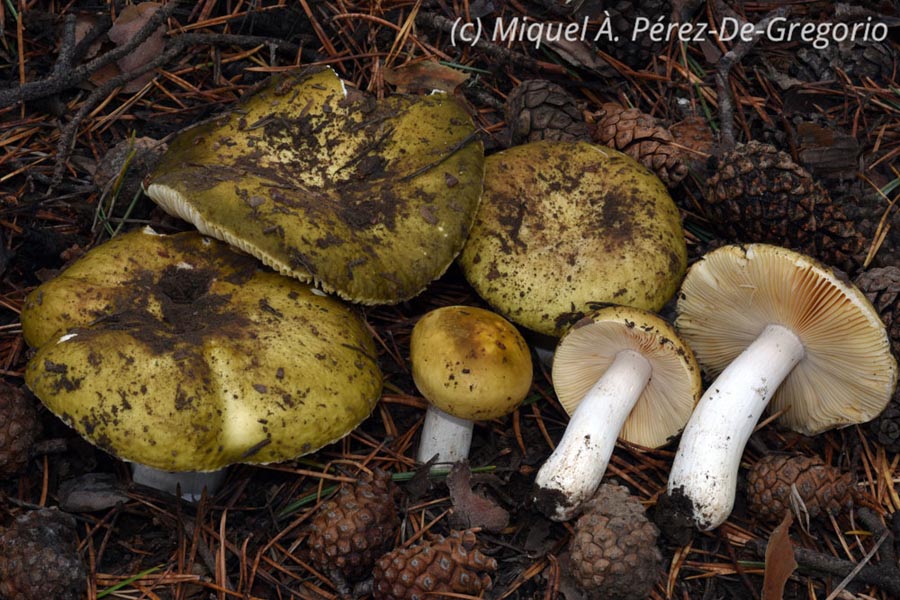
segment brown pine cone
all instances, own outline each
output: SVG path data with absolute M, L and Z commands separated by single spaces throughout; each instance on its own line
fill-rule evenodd
M 31 447 L 41 431 L 40 423 L 34 399 L 20 387 L 14 386 L 4 381 L 0 381 L 0 478 L 9 477 L 17 474 L 23 470 L 27 464 Z
M 622 485 L 602 484 L 593 498 L 585 504 L 584 514 L 576 521 L 574 535 L 570 543 L 570 556 L 572 572 L 577 584 L 592 597 L 601 597 L 613 600 L 642 600 L 648 597 L 662 571 L 662 556 L 656 544 L 659 532 L 656 526 L 647 519 L 643 505 Z
M 680 154 L 682 160 L 689 169 L 699 173 L 705 173 L 708 161 L 714 150 L 715 142 L 715 135 L 705 118 L 698 116 L 691 116 L 679 122 L 672 124 L 668 129 Z
M 900 358 L 900 305 L 897 301 L 900 290 L 900 268 L 893 266 L 868 269 L 857 276 L 854 283 L 870 301 L 879 313 L 882 320 L 887 329 L 893 353 Z
M 649 19 L 655 24 L 660 16 L 668 20 L 672 12 L 672 2 L 668 0 L 643 0 L 639 2 L 632 0 L 586 0 L 574 15 L 577 20 L 587 17 L 593 22 L 601 23 L 608 17 L 611 21 L 609 28 L 613 36 L 601 35 L 598 43 L 600 49 L 632 68 L 640 70 L 648 66 L 653 58 L 665 50 L 666 42 L 660 40 L 658 36 L 634 33 L 636 20 L 641 17 Z
M 789 155 L 767 144 L 751 141 L 720 157 L 714 173 L 708 180 L 706 214 L 719 227 L 726 238 L 733 242 L 764 242 L 788 247 L 814 257 L 828 265 L 835 266 L 847 272 L 854 272 L 861 263 L 866 249 L 866 238 L 856 229 L 853 218 L 849 217 L 841 205 L 832 201 L 826 190 L 804 169 L 795 163 Z
M 587 125 L 572 96 L 561 86 L 545 80 L 527 80 L 522 82 L 511 91 L 507 98 L 505 110 L 507 122 L 510 128 L 512 145 L 541 140 L 572 141 L 588 139 Z
M 75 521 L 71 516 L 54 509 L 44 509 L 29 512 L 17 517 L 9 526 L 0 529 L 0 597 L 9 600 L 77 600 L 84 597 L 86 586 L 86 571 L 77 551 Z
M 792 486 L 796 486 L 797 493 L 811 519 L 827 513 L 836 514 L 852 505 L 853 481 L 852 474 L 843 472 L 838 468 L 825 464 L 820 458 L 800 455 L 782 455 L 770 454 L 759 460 L 749 471 L 747 476 L 749 509 L 763 520 L 780 520 L 791 508 Z
M 400 523 L 396 504 L 399 491 L 388 473 L 376 469 L 372 475 L 364 475 L 354 485 L 343 484 L 335 495 L 323 504 L 310 524 L 312 531 L 308 539 L 311 561 L 321 570 L 327 573 L 337 572 L 346 579 L 352 581 L 366 577 L 377 559 L 392 546 Z
M 492 586 L 491 577 L 486 573 L 497 570 L 497 561 L 485 555 L 477 548 L 477 540 L 473 531 L 453 531 L 449 537 L 437 536 L 432 540 L 406 548 L 397 548 L 380 558 L 374 568 L 373 599 L 378 600 L 425 600 L 438 597 L 443 593 L 476 595 Z
M 590 128 L 590 135 L 595 142 L 626 153 L 655 173 L 669 187 L 673 187 L 680 183 L 689 171 L 682 159 L 682 153 L 674 144 L 674 138 L 670 131 L 655 118 L 636 109 L 627 109 L 615 103 L 604 103 L 600 110 L 592 115 L 594 123 Z
M 868 78 L 878 83 L 892 82 L 895 78 L 896 69 L 900 69 L 900 58 L 890 43 L 871 40 L 848 40 L 820 49 L 809 47 L 801 47 L 794 55 L 794 60 L 787 71 L 790 75 L 803 81 L 814 82 L 840 79 L 836 69 L 840 69 L 852 82 L 863 82 Z

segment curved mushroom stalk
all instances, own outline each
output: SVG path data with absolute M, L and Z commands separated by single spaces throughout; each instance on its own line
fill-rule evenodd
M 536 492 L 535 501 L 542 512 L 559 521 L 570 519 L 584 502 L 593 496 L 604 475 L 618 436 L 626 420 L 649 381 L 652 371 L 651 363 L 637 351 L 623 350 L 618 352 L 610 366 L 584 397 L 573 414 L 562 438 L 554 451 L 538 472 L 535 482 Z
M 715 528 L 727 519 L 733 507 L 739 466 L 743 450 L 759 419 L 778 387 L 805 355 L 804 343 L 789 329 L 779 325 L 768 325 L 755 341 L 748 346 L 718 377 L 702 397 L 684 431 L 669 477 L 668 491 L 682 494 L 692 501 L 696 525 L 703 530 Z
M 433 405 L 429 405 L 423 426 L 417 456 L 417 460 L 421 463 L 426 463 L 437 455 L 437 462 L 444 463 L 454 463 L 467 458 L 471 444 L 474 421 L 454 416 L 445 412 Z
M 208 497 L 214 495 L 224 480 L 228 469 L 223 469 L 207 472 L 168 472 L 137 463 L 132 463 L 132 479 L 134 483 L 162 491 L 174 495 L 180 494 L 182 499 L 193 502 L 199 501 L 205 488 Z

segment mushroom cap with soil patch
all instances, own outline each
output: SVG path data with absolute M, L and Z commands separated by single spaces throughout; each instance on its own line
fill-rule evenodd
M 668 486 L 670 494 L 686 496 L 693 503 L 695 523 L 702 529 L 715 528 L 727 518 L 733 507 L 738 470 L 743 449 L 765 408 L 778 415 L 779 424 L 808 436 L 833 428 L 870 421 L 885 408 L 892 396 L 897 381 L 897 367 L 885 328 L 873 306 L 856 287 L 810 257 L 773 245 L 753 244 L 724 246 L 709 253 L 690 268 L 678 296 L 676 328 L 695 353 L 703 370 L 716 378 L 704 394 L 686 426 L 672 466 Z
M 484 157 L 471 117 L 451 95 L 437 93 L 422 97 L 396 95 L 379 101 L 347 86 L 330 68 L 277 76 L 222 116 L 185 130 L 176 137 L 147 182 L 147 194 L 168 212 L 193 223 L 201 232 L 237 246 L 282 273 L 315 284 L 348 300 L 365 304 L 395 303 L 415 296 L 448 268 L 464 244 L 481 195 Z
M 217 241 L 193 232 L 164 236 L 146 229 L 121 235 L 97 247 L 30 294 L 21 315 L 27 341 L 38 349 L 26 366 L 25 381 L 44 404 L 88 440 L 119 458 L 166 471 L 213 471 L 234 463 L 266 463 L 287 460 L 313 451 L 346 435 L 370 414 L 380 394 L 382 380 L 372 339 L 363 320 L 343 303 L 293 279 L 260 269 L 257 261 Z
M 458 261 L 470 283 L 495 309 L 517 323 L 537 332 L 557 337 L 571 324 L 598 305 L 611 304 L 632 306 L 651 311 L 659 310 L 674 294 L 686 268 L 686 246 L 678 210 L 660 179 L 628 156 L 612 149 L 583 142 L 541 141 L 517 146 L 489 156 L 485 162 L 485 190 L 472 231 Z

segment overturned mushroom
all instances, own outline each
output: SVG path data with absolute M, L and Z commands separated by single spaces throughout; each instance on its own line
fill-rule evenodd
M 535 481 L 537 507 L 553 519 L 564 520 L 571 519 L 597 490 L 610 460 L 618 437 L 646 447 L 661 447 L 682 430 L 701 393 L 700 370 L 692 353 L 666 321 L 652 313 L 628 307 L 607 307 L 590 314 L 575 324 L 560 341 L 553 362 L 553 385 L 561 404 L 572 417 L 557 447 L 538 472 Z
M 38 349 L 26 367 L 26 383 L 50 410 L 96 445 L 118 457 L 161 471 L 215 471 L 233 463 L 266 463 L 286 460 L 309 453 L 344 436 L 369 415 L 380 394 L 381 382 L 373 341 L 362 319 L 342 304 L 292 279 L 259 269 L 256 261 L 216 241 L 191 232 L 163 237 L 147 229 L 122 235 L 94 249 L 28 296 L 21 316 L 27 342 Z
M 897 367 L 886 332 L 876 310 L 859 290 L 810 257 L 782 248 L 763 244 L 745 246 L 731 245 L 710 252 L 690 269 L 678 297 L 676 327 L 694 351 L 701 366 L 717 379 L 707 389 L 685 428 L 669 477 L 669 494 L 686 496 L 693 505 L 695 522 L 700 529 L 711 529 L 723 523 L 732 510 L 741 454 L 765 407 L 779 414 L 780 424 L 809 436 L 829 429 L 869 421 L 882 411 L 892 396 L 897 378 Z
M 277 77 L 225 115 L 179 133 L 148 180 L 147 194 L 168 212 L 190 221 L 202 232 L 239 247 L 280 272 L 317 285 L 348 300 L 366 304 L 394 303 L 414 296 L 446 270 L 461 249 L 473 220 L 482 189 L 483 151 L 470 116 L 450 95 L 438 93 L 423 97 L 393 96 L 380 102 L 348 87 L 330 68 Z

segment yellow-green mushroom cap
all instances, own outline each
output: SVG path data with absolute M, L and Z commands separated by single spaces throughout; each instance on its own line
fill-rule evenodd
M 588 392 L 606 371 L 619 352 L 631 350 L 643 356 L 651 365 L 652 373 L 649 381 L 628 416 L 618 437 L 632 443 L 653 448 L 664 445 L 684 428 L 702 392 L 701 370 L 693 353 L 669 323 L 657 315 L 631 307 L 609 306 L 588 314 L 569 329 L 557 345 L 552 368 L 554 389 L 563 408 L 572 415 Z
M 473 421 L 491 420 L 513 412 L 526 397 L 532 383 L 532 364 L 529 348 L 517 329 L 500 315 L 481 308 L 466 306 L 447 306 L 429 312 L 419 320 L 413 330 L 410 346 L 410 359 L 414 381 L 420 392 L 436 407 L 452 416 Z
M 120 458 L 167 471 L 211 471 L 236 463 L 266 463 L 287 460 L 313 451 L 346 435 L 370 414 L 380 395 L 382 381 L 371 336 L 363 320 L 343 303 L 293 279 L 260 269 L 257 261 L 217 241 L 192 232 L 163 237 L 145 230 L 125 234 L 91 250 L 57 277 L 31 292 L 21 316 L 30 342 L 38 348 L 26 367 L 25 382 L 45 405 L 88 440 Z M 89 290 L 79 303 L 70 306 L 80 290 Z
M 278 76 L 224 116 L 188 129 L 177 136 L 147 182 L 146 193 L 166 211 L 193 223 L 201 232 L 235 245 L 282 273 L 315 284 L 348 300 L 364 304 L 390 304 L 414 297 L 448 268 L 463 246 L 481 196 L 484 155 L 471 118 L 452 96 L 440 93 L 419 97 L 396 95 L 380 101 L 348 88 L 331 69 Z
M 508 319 L 535 331 L 557 337 L 572 323 L 598 305 L 615 304 L 657 311 L 673 296 L 686 270 L 687 252 L 679 212 L 660 179 L 626 155 L 611 149 L 582 142 L 541 141 L 513 147 L 488 157 L 485 162 L 485 191 L 470 236 L 458 260 L 466 277 L 479 294 Z

